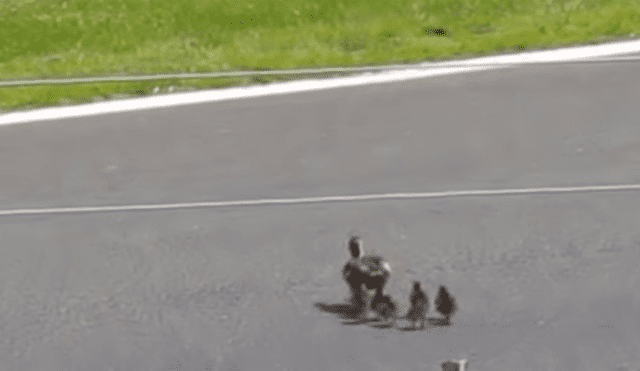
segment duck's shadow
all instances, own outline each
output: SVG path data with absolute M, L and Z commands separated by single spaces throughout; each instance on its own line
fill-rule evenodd
M 313 306 L 322 312 L 323 312 L 332 314 L 342 319 L 341 324 L 344 326 L 349 326 L 368 325 L 373 328 L 380 329 L 388 329 L 394 326 L 390 323 L 383 322 L 377 319 L 367 318 L 362 318 L 361 314 L 362 312 L 361 308 L 347 303 L 332 303 L 332 304 L 317 302 Z M 406 327 L 395 327 L 400 331 L 406 332 L 426 330 L 436 327 L 446 327 L 452 324 L 445 319 L 441 318 L 427 318 L 425 322 L 425 326 L 424 328 L 408 326 Z M 406 320 L 406 317 L 399 317 L 398 320 Z
M 314 306 L 315 307 L 322 312 L 334 314 L 340 318 L 350 320 L 356 320 L 360 318 L 361 310 L 362 309 L 352 304 L 344 303 L 336 303 L 332 304 L 322 303 L 315 303 Z

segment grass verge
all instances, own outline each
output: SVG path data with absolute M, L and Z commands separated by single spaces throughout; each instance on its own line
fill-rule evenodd
M 0 79 L 71 77 L 124 74 L 144 74 L 341 66 L 372 65 L 450 59 L 512 51 L 582 44 L 622 38 L 640 31 L 640 0 L 398 0 L 393 2 L 373 0 L 259 0 L 180 0 L 6 0 L 0 11 Z M 206 80 L 178 80 L 0 88 L 0 110 L 4 111 L 165 92 L 171 85 L 177 90 L 223 87 L 253 83 L 254 78 L 219 78 Z M 258 78 L 259 82 L 276 81 L 287 77 L 266 76 Z

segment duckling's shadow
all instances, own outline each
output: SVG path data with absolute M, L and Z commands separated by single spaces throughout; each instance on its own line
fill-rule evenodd
M 393 327 L 393 324 L 374 318 L 362 318 L 362 309 L 352 304 L 346 303 L 332 303 L 332 304 L 317 302 L 314 307 L 323 312 L 332 314 L 342 319 L 341 324 L 345 326 L 349 326 L 368 325 L 373 328 L 380 329 L 389 329 Z M 450 322 L 443 318 L 433 318 L 426 318 L 426 319 L 424 328 L 409 326 L 405 327 L 395 326 L 396 329 L 403 332 L 424 331 L 436 327 L 446 327 L 451 326 Z M 403 317 L 399 317 L 398 320 L 407 320 Z
M 430 326 L 435 327 L 447 327 L 451 326 L 451 322 L 443 318 L 427 318 L 427 322 Z
M 378 329 L 390 329 L 394 327 L 395 326 L 391 323 L 378 323 L 370 326 L 370 327 Z
M 397 326 L 396 329 L 403 332 L 428 331 L 436 327 L 446 327 L 452 324 L 444 319 L 440 318 L 426 318 L 425 325 L 422 329 L 418 323 L 416 326 L 409 325 L 404 327 Z M 384 328 L 388 328 L 392 326 L 387 325 L 379 326 L 375 325 L 371 327 Z M 398 320 L 408 320 L 404 317 L 399 317 Z
M 374 322 L 378 322 L 374 319 L 362 318 L 364 319 L 358 319 L 349 321 L 345 320 L 346 321 L 341 321 L 341 325 L 346 326 L 352 326 L 363 325 L 368 324 Z

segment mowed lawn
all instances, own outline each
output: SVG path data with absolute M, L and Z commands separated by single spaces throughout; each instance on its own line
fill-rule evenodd
M 123 74 L 142 74 L 295 68 L 325 66 L 375 65 L 459 58 L 485 54 L 599 42 L 630 37 L 640 30 L 640 0 L 398 0 L 390 1 L 368 0 L 179 0 L 3 0 L 0 8 L 0 80 Z M 0 88 L 0 111 L 41 106 L 76 103 L 136 95 L 160 94 L 175 91 L 268 82 L 292 77 L 282 76 L 156 81 Z

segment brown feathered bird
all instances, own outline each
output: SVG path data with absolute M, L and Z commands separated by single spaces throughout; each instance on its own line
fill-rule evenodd
M 427 294 L 422 290 L 418 281 L 413 281 L 413 287 L 410 296 L 410 307 L 408 312 L 406 316 L 406 319 L 411 322 L 412 325 L 415 329 L 417 321 L 421 322 L 421 329 L 424 329 L 425 322 L 427 313 L 429 308 L 429 303 Z
M 458 309 L 457 304 L 454 297 L 449 293 L 446 287 L 441 285 L 435 300 L 435 309 L 445 317 L 447 324 L 450 324 L 450 320 L 452 316 L 456 313 Z
M 366 290 L 375 290 L 375 296 L 382 296 L 384 288 L 390 278 L 391 270 L 389 263 L 383 258 L 377 255 L 365 255 L 359 237 L 353 235 L 348 243 L 351 258 L 344 266 L 342 271 L 343 279 L 350 288 L 353 305 L 366 312 L 365 303 Z

